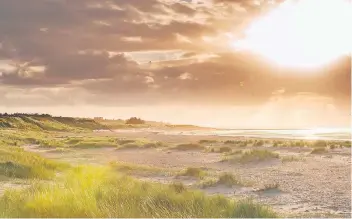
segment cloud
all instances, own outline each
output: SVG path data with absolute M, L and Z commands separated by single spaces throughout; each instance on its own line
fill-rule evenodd
M 233 50 L 231 44 L 243 36 L 243 31 L 250 22 L 282 1 L 218 0 L 209 1 L 139 0 L 109 0 L 105 1 L 91 0 L 77 0 L 73 1 L 57 0 L 29 1 L 15 0 L 11 1 L 0 1 L 0 62 L 0 101 L 3 105 L 10 106 L 68 105 L 72 104 L 89 103 L 98 105 L 119 106 L 127 105 L 132 106 L 160 104 L 179 104 L 235 106 L 259 106 L 271 101 L 275 98 L 290 98 L 300 92 L 307 92 L 326 97 L 332 98 L 334 107 L 349 109 L 351 81 L 350 71 L 351 67 L 349 58 L 342 59 L 332 66 L 296 74 L 296 70 L 279 68 L 252 54 Z

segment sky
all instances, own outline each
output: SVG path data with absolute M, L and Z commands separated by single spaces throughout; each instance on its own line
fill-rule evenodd
M 33 112 L 65 116 L 120 118 L 135 116 L 150 120 L 231 128 L 291 128 L 350 127 L 351 117 L 351 31 L 352 9 L 348 0 L 177 0 L 37 0 L 0 1 L 0 112 Z

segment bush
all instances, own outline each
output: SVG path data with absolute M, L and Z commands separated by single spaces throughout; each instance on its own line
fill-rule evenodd
M 128 124 L 145 124 L 145 121 L 139 118 L 135 117 L 131 117 L 130 119 L 127 119 L 125 123 Z

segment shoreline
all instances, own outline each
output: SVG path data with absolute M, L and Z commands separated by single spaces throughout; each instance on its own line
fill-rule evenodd
M 316 140 L 335 141 L 352 141 L 351 138 L 350 133 L 338 133 L 334 132 L 326 133 L 327 132 L 322 133 L 306 134 L 308 135 L 300 134 L 292 135 L 285 133 L 280 133 L 280 131 L 290 131 L 288 130 L 277 130 L 276 133 L 271 130 L 264 130 L 260 132 L 258 129 L 254 130 L 246 130 L 242 129 L 232 130 L 230 131 L 236 131 L 240 133 L 227 133 L 226 134 L 227 130 L 220 130 L 216 131 L 212 130 L 207 131 L 201 130 L 184 131 L 176 130 L 154 129 L 146 128 L 148 129 L 124 129 L 102 130 L 94 130 L 94 132 L 103 132 L 126 133 L 146 133 L 158 135 L 185 136 L 223 137 L 239 138 L 260 139 L 290 140 L 301 140 L 312 141 Z M 332 137 L 332 135 L 340 134 L 340 138 L 336 137 Z M 298 131 L 304 131 L 303 129 Z M 243 133 L 247 131 L 247 134 Z

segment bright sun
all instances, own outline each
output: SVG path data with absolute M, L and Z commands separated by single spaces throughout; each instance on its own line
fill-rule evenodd
M 288 0 L 266 15 L 251 24 L 245 33 L 247 37 L 240 41 L 233 42 L 233 46 L 237 49 L 245 49 L 258 53 L 280 65 L 288 67 L 317 67 L 328 63 L 343 55 L 351 52 L 352 32 L 352 14 L 351 5 L 348 0 Z

